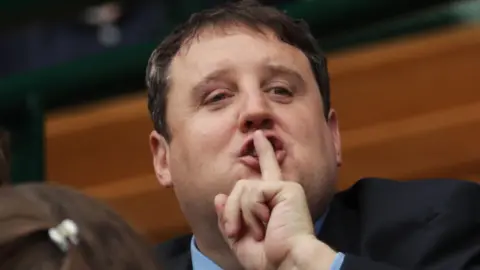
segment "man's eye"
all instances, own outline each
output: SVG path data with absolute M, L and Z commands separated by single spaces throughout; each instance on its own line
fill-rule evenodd
M 228 93 L 224 92 L 219 92 L 208 96 L 205 101 L 206 104 L 215 103 L 219 102 L 229 97 Z
M 276 95 L 289 96 L 289 97 L 293 96 L 293 92 L 288 89 L 283 87 L 272 87 L 270 91 L 274 94 Z

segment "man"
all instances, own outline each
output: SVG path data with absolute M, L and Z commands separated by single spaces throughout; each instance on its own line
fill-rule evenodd
M 148 102 L 155 129 L 149 137 L 156 177 L 163 186 L 173 188 L 183 212 L 192 229 L 193 234 L 164 243 L 158 247 L 159 258 L 166 269 L 386 269 L 480 269 L 480 187 L 473 183 L 451 180 L 427 180 L 402 183 L 378 179 L 363 179 L 348 190 L 335 195 L 337 169 L 342 163 L 340 138 L 336 113 L 330 106 L 329 81 L 325 58 L 305 24 L 291 19 L 282 12 L 253 3 L 239 2 L 196 14 L 172 32 L 152 54 L 147 68 Z

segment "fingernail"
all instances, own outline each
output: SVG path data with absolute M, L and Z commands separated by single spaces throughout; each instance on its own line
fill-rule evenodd
M 235 234 L 234 227 L 232 223 L 226 223 L 225 229 L 228 237 L 230 238 L 235 236 Z
M 254 132 L 254 136 L 261 137 L 262 133 L 263 133 L 262 130 L 257 130 Z
M 231 227 L 230 223 L 226 222 L 225 221 L 224 227 L 225 225 L 225 231 L 228 237 L 229 236 L 232 234 L 231 231 Z

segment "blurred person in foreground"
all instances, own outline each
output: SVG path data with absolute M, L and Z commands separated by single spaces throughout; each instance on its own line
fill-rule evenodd
M 163 186 L 173 188 L 181 208 L 194 233 L 161 244 L 158 248 L 159 259 L 167 269 L 317 269 L 367 270 L 394 269 L 480 269 L 480 186 L 475 183 L 457 180 L 439 179 L 400 182 L 384 179 L 362 179 L 349 189 L 339 193 L 335 190 L 338 167 L 342 164 L 341 146 L 337 115 L 330 103 L 330 89 L 326 60 L 305 22 L 294 20 L 283 12 L 248 1 L 242 1 L 199 12 L 173 31 L 152 54 L 147 68 L 148 103 L 155 130 L 149 136 L 156 176 Z
M 0 269 L 5 270 L 107 270 L 160 270 L 151 246 L 139 235 L 116 213 L 104 204 L 70 188 L 38 183 L 18 185 L 11 185 L 9 173 L 10 158 L 9 135 L 5 130 L 0 130 Z
M 68 188 L 43 184 L 27 184 L 0 188 L 0 269 L 17 270 L 89 270 L 158 270 L 155 257 L 150 246 L 119 216 L 103 204 L 80 193 Z

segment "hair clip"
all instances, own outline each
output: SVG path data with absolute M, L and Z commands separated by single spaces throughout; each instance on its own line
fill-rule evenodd
M 74 221 L 67 219 L 55 227 L 49 229 L 48 232 L 50 238 L 63 252 L 67 252 L 69 248 L 70 244 L 77 245 L 79 240 L 78 239 L 78 228 Z

